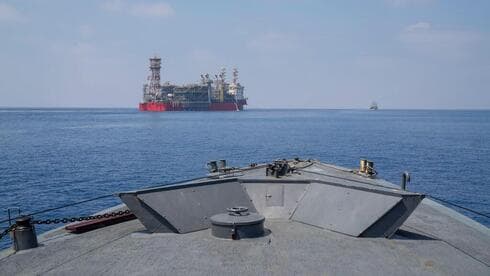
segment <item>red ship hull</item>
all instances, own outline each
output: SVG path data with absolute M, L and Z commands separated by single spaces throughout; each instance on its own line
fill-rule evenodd
M 180 105 L 176 105 L 171 103 L 153 102 L 147 102 L 145 103 L 140 103 L 139 106 L 139 110 L 142 111 L 165 112 L 163 111 L 181 111 L 185 110 Z
M 147 102 L 139 104 L 139 110 L 142 111 L 158 112 L 175 111 L 188 111 L 186 110 L 192 111 L 197 109 L 188 108 L 184 108 L 183 106 L 179 104 L 159 102 Z M 243 110 L 243 106 L 247 104 L 245 100 L 241 100 L 236 103 L 232 102 L 220 103 L 210 103 L 208 107 L 205 111 L 236 111 Z M 199 111 L 203 111 L 203 109 L 199 109 Z
M 234 111 L 243 110 L 243 105 L 241 105 L 234 103 L 211 103 L 209 106 L 209 110 L 212 111 Z

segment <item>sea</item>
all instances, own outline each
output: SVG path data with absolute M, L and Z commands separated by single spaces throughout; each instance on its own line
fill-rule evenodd
M 9 207 L 13 216 L 32 213 L 119 192 L 166 184 L 205 175 L 207 161 L 225 159 L 231 167 L 245 166 L 251 163 L 261 163 L 284 158 L 314 159 L 356 169 L 361 158 L 373 160 L 379 177 L 398 184 L 405 170 L 412 175 L 408 190 L 424 193 L 485 214 L 490 214 L 490 111 L 446 110 L 323 110 L 319 109 L 297 110 L 250 109 L 242 112 L 166 112 L 162 113 L 140 112 L 135 109 L 20 109 L 0 108 L 0 221 L 7 219 Z M 49 219 L 84 216 L 121 203 L 117 196 L 109 197 L 35 215 L 34 219 Z M 490 219 L 456 207 L 451 207 L 490 228 Z M 39 234 L 60 225 L 38 225 L 35 231 Z M 11 245 L 6 236 L 0 242 L 0 249 Z M 0 230 L 9 225 L 6 221 L 0 224 Z

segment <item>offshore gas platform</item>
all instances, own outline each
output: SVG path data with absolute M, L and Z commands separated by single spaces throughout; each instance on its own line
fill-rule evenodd
M 226 82 L 226 69 L 222 68 L 221 72 L 214 76 L 214 80 L 207 74 L 202 74 L 200 82 L 184 85 L 177 85 L 166 82 L 160 83 L 161 58 L 157 56 L 149 58 L 150 64 L 150 73 L 147 83 L 143 85 L 143 100 L 139 105 L 139 111 L 238 111 L 243 110 L 243 106 L 247 104 L 247 100 L 244 96 L 244 88 L 238 81 L 238 71 L 235 67 L 233 70 L 233 78 L 231 83 Z

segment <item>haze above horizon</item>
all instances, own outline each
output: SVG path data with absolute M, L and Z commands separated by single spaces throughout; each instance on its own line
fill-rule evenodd
M 197 82 L 201 73 L 214 74 L 226 66 L 230 77 L 232 67 L 238 67 L 250 108 L 366 108 L 375 100 L 384 109 L 490 109 L 490 30 L 490 1 L 390 0 L 352 1 L 277 0 L 225 1 L 131 1 L 127 0 L 89 1 L 0 1 L 0 107 L 136 107 L 142 96 L 142 86 L 148 74 L 148 57 L 156 53 L 163 58 L 162 80 L 180 84 Z

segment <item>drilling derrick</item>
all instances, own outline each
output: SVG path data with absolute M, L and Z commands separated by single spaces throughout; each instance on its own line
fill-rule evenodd
M 161 58 L 154 56 L 149 59 L 150 61 L 150 74 L 148 77 L 148 84 L 146 88 L 145 95 L 145 100 L 156 101 L 160 99 L 161 97 L 160 73 L 161 67 Z

